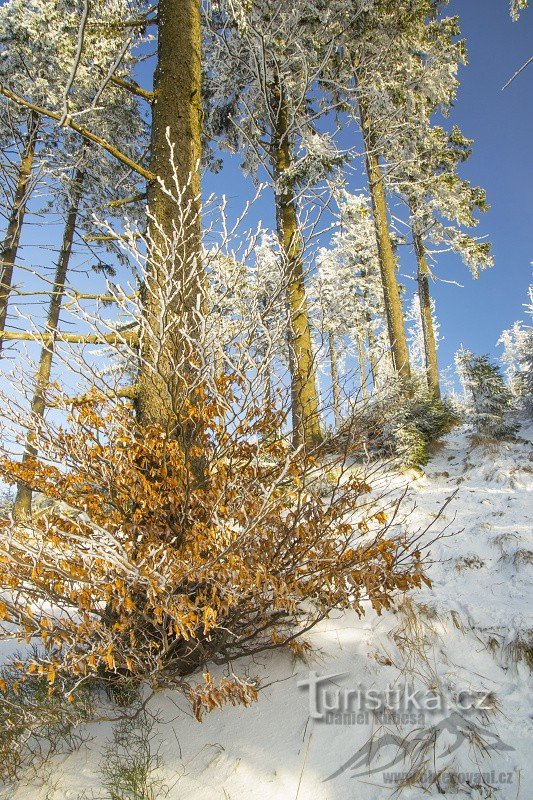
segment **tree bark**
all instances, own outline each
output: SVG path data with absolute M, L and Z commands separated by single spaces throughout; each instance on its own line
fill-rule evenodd
M 375 226 L 387 325 L 394 368 L 398 376 L 407 382 L 410 378 L 410 368 L 408 350 L 405 332 L 402 306 L 399 288 L 396 276 L 396 264 L 388 224 L 387 205 L 384 184 L 372 134 L 371 125 L 367 114 L 365 101 L 361 99 L 359 103 L 361 123 L 365 146 L 365 157 Z
M 65 285 L 72 249 L 85 174 L 83 168 L 79 168 L 74 175 L 72 193 L 64 230 L 61 249 L 57 265 L 46 325 L 46 332 L 52 336 L 47 346 L 42 346 L 31 407 L 32 428 L 28 432 L 22 462 L 26 463 L 37 455 L 35 426 L 43 419 L 46 407 L 46 391 L 49 385 L 55 344 L 54 337 L 58 330 L 60 312 L 65 291 Z M 27 484 L 19 482 L 14 507 L 14 517 L 18 520 L 31 517 L 32 509 L 32 490 Z
M 418 269 L 417 278 L 424 346 L 425 364 L 428 387 L 433 397 L 438 401 L 441 397 L 436 341 L 432 315 L 429 285 L 429 276 L 430 272 L 427 261 L 423 242 L 420 235 L 413 233 L 413 237 Z
M 199 321 L 205 298 L 205 277 L 201 261 L 200 190 L 201 128 L 201 61 L 200 0 L 161 0 L 158 4 L 158 59 L 154 77 L 155 97 L 152 108 L 151 161 L 149 170 L 157 177 L 149 183 L 147 193 L 149 216 L 148 232 L 149 248 L 145 281 L 142 291 L 143 309 L 143 325 L 140 350 L 141 362 L 137 410 L 140 423 L 162 425 L 173 438 L 190 439 L 193 434 L 184 422 L 183 403 L 190 394 L 187 384 L 194 381 L 195 345 L 198 339 Z M 171 198 L 163 189 L 162 184 L 178 195 Z
M 272 145 L 272 159 L 276 182 L 276 213 L 278 234 L 285 260 L 287 288 L 286 293 L 289 316 L 288 345 L 291 380 L 291 405 L 294 447 L 304 446 L 310 450 L 322 440 L 311 331 L 305 285 L 302 246 L 297 218 L 295 193 L 292 181 L 286 174 L 292 162 L 289 128 L 288 109 L 281 90 L 278 86 L 273 91 L 272 109 L 276 121 Z
M 39 118 L 37 114 L 32 112 L 29 119 L 26 141 L 20 164 L 15 194 L 7 229 L 1 252 L 0 273 L 0 331 L 4 332 L 6 323 L 9 298 L 11 292 L 13 271 L 17 256 L 22 226 L 25 214 L 32 169 L 39 127 Z M 3 348 L 3 340 L 0 336 L 0 356 Z
M 328 350 L 330 365 L 330 373 L 332 388 L 333 407 L 335 426 L 337 432 L 340 428 L 342 423 L 341 410 L 340 389 L 338 369 L 334 338 L 330 330 L 328 333 Z

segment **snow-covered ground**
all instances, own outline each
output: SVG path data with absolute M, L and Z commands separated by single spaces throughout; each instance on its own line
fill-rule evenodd
M 377 615 L 371 610 L 360 620 L 353 614 L 335 615 L 313 632 L 312 641 L 316 651 L 310 664 L 294 663 L 289 657 L 276 652 L 249 665 L 249 672 L 268 684 L 257 703 L 248 709 L 227 707 L 207 715 L 201 725 L 194 720 L 179 693 L 160 695 L 150 708 L 161 715 L 154 747 L 160 746 L 161 776 L 170 788 L 169 800 L 347 800 L 381 800 L 393 794 L 416 763 L 420 774 L 410 775 L 401 796 L 410 800 L 445 793 L 510 800 L 533 798 L 531 683 L 533 621 L 529 609 L 533 547 L 530 509 L 533 472 L 530 443 L 532 430 L 521 429 L 522 441 L 473 446 L 464 428 L 449 433 L 421 476 L 395 476 L 398 488 L 409 481 L 408 501 L 417 503 L 411 521 L 423 524 L 435 516 L 454 489 L 460 490 L 437 524 L 455 535 L 437 541 L 431 550 L 433 562 L 427 571 L 434 587 L 409 595 L 400 611 Z M 75 753 L 53 760 L 48 787 L 18 785 L 0 796 L 17 800 L 76 800 L 84 789 L 101 798 L 98 769 L 101 746 L 110 733 L 110 725 L 91 726 L 92 741 Z M 413 700 L 388 693 L 393 711 L 384 717 L 372 708 L 388 689 L 419 691 Z M 319 719 L 325 702 L 335 710 L 325 719 Z M 344 699 L 356 713 L 337 713 Z M 348 697 L 337 689 L 354 690 Z M 314 672 L 319 688 L 312 687 Z

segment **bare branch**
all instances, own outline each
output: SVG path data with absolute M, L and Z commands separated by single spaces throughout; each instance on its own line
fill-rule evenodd
M 106 392 L 105 395 L 108 399 L 120 398 L 131 399 L 133 400 L 137 396 L 138 388 L 136 384 L 133 385 L 117 389 L 113 391 Z M 62 398 L 62 404 L 77 406 L 94 401 L 94 395 L 90 393 L 86 393 L 70 398 Z
M 102 137 L 89 130 L 87 127 L 74 122 L 68 117 L 63 127 L 69 127 L 84 138 L 98 145 L 119 161 L 127 166 L 146 180 L 151 182 L 156 179 L 156 175 L 138 164 L 132 159 Z M 63 116 L 28 101 L 8 89 L 0 84 L 0 93 L 8 99 L 20 106 L 25 107 L 43 116 L 58 121 L 60 124 Z
M 90 243 L 99 243 L 117 241 L 123 240 L 127 240 L 131 238 L 137 238 L 141 235 L 138 233 L 130 233 L 132 234 L 116 235 L 112 234 L 106 235 L 100 235 L 88 236 L 84 237 L 84 241 Z
M 99 334 L 72 334 L 60 332 L 54 333 L 20 332 L 4 331 L 0 331 L 0 338 L 9 341 L 32 341 L 42 345 L 48 345 L 54 342 L 62 342 L 77 344 L 136 344 L 138 340 L 138 334 L 134 331 L 127 331 L 123 333 Z
M 84 0 L 82 15 L 79 26 L 76 52 L 69 77 L 65 88 L 63 100 L 63 113 L 60 120 L 60 126 L 62 127 L 67 123 L 69 114 L 68 101 L 68 97 L 71 89 L 74 83 L 78 67 L 80 62 L 84 44 L 85 30 L 87 24 L 89 13 L 89 4 L 88 0 Z
M 112 83 L 124 89 L 134 95 L 141 97 L 151 103 L 155 98 L 155 92 L 147 90 L 142 87 L 134 81 L 128 81 L 114 75 L 110 79 Z
M 146 193 L 139 193 L 137 194 L 120 199 L 109 202 L 108 205 L 111 208 L 117 208 L 127 204 L 136 202 L 142 200 L 146 199 Z
M 519 68 L 505 84 L 502 88 L 502 91 L 506 89 L 521 73 L 523 71 L 533 62 L 533 55 Z

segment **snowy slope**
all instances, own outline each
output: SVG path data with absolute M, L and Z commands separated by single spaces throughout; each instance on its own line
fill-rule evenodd
M 151 707 L 162 715 L 157 738 L 170 800 L 347 800 L 379 800 L 391 796 L 415 763 L 419 776 L 411 774 L 401 795 L 409 800 L 444 793 L 509 800 L 533 798 L 531 683 L 527 661 L 528 631 L 533 631 L 530 607 L 533 549 L 531 517 L 532 461 L 528 442 L 473 445 L 465 428 L 450 433 L 421 476 L 395 476 L 398 491 L 409 481 L 409 502 L 417 504 L 411 522 L 424 524 L 434 516 L 457 487 L 459 492 L 438 523 L 456 534 L 433 544 L 429 572 L 434 587 L 410 595 L 401 611 L 377 616 L 371 609 L 361 621 L 352 613 L 332 617 L 313 633 L 312 641 L 317 651 L 307 666 L 277 652 L 249 665 L 249 671 L 268 685 L 252 708 L 228 708 L 211 713 L 198 725 L 178 693 L 162 695 Z M 403 719 L 380 718 L 376 712 L 333 717 L 332 723 L 314 718 L 310 690 L 297 684 L 309 680 L 310 670 L 319 676 L 338 675 L 320 686 L 329 690 L 328 701 L 335 706 L 337 688 L 386 691 L 390 687 L 403 688 L 408 677 L 422 704 L 438 696 L 440 709 L 420 711 L 411 705 Z M 75 754 L 54 760 L 47 788 L 21 785 L 0 795 L 15 800 L 75 800 L 83 790 L 99 790 L 99 749 L 111 730 L 108 725 L 91 726 L 92 741 Z M 532 431 L 523 429 L 521 435 L 530 439 Z

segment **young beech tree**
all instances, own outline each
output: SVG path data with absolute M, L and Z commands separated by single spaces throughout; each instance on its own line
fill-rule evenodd
M 207 385 L 199 382 L 205 301 L 206 265 L 200 243 L 199 163 L 201 150 L 200 45 L 200 0 L 162 0 L 157 4 L 158 46 L 149 170 L 99 128 L 80 123 L 69 102 L 66 109 L 41 106 L 4 86 L 4 95 L 89 140 L 148 182 L 147 232 L 135 256 L 147 249 L 138 274 L 143 294 L 132 315 L 138 326 L 128 341 L 141 362 L 136 415 L 128 404 L 96 390 L 92 367 L 75 348 L 62 354 L 94 390 L 88 400 L 67 397 L 65 387 L 53 388 L 58 414 L 44 419 L 39 437 L 39 455 L 26 464 L 0 453 L 0 476 L 13 484 L 23 480 L 51 500 L 50 506 L 29 525 L 17 525 L 8 516 L 0 519 L 0 630 L 2 637 L 17 637 L 39 645 L 28 653 L 22 672 L 45 680 L 51 693 L 74 676 L 77 689 L 98 679 L 114 686 L 177 686 L 191 698 L 196 716 L 227 701 L 248 703 L 257 696 L 257 686 L 248 677 L 229 674 L 216 687 L 208 671 L 210 664 L 231 665 L 238 659 L 284 646 L 303 656 L 309 647 L 295 641 L 338 608 L 363 613 L 368 599 L 378 613 L 391 605 L 393 595 L 428 582 L 421 573 L 420 531 L 412 537 L 403 535 L 396 501 L 377 501 L 362 473 L 347 474 L 350 464 L 342 453 L 326 457 L 327 448 L 311 457 L 305 448 L 289 449 L 278 433 L 284 414 L 249 395 L 247 348 L 228 348 L 232 369 Z M 98 328 L 94 336 L 72 336 L 69 341 L 108 343 L 120 349 L 126 338 L 103 336 Z M 114 29 L 131 31 L 143 18 L 119 17 Z M 205 681 L 194 687 L 187 677 L 202 669 Z M 17 429 L 17 406 L 11 402 L 6 410 Z M 333 490 L 324 498 L 324 475 L 332 480 Z M 117 55 L 113 67 L 127 43 L 117 36 Z M 42 342 L 50 342 L 56 335 L 43 333 Z
M 319 406 L 305 276 L 304 244 L 298 217 L 298 201 L 303 188 L 318 183 L 340 159 L 329 137 L 318 133 L 315 126 L 319 112 L 314 90 L 331 46 L 318 33 L 317 23 L 308 2 L 287 4 L 279 0 L 268 0 L 259 4 L 252 4 L 246 15 L 236 14 L 232 3 L 217 3 L 218 12 L 212 16 L 208 42 L 210 61 L 216 65 L 216 74 L 208 77 L 210 101 L 210 124 L 213 133 L 221 133 L 224 144 L 232 150 L 245 149 L 244 169 L 255 176 L 266 174 L 274 190 L 278 234 L 282 250 L 289 315 L 289 357 L 291 376 L 294 443 L 313 447 L 321 438 Z

